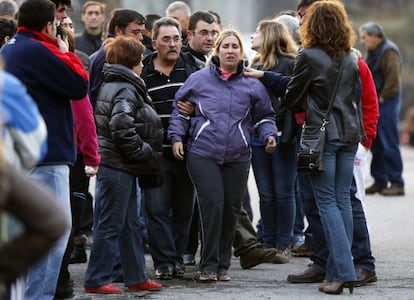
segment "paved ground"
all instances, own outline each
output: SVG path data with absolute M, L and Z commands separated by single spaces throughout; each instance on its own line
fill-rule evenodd
M 373 253 L 377 260 L 376 264 L 377 270 L 378 282 L 354 290 L 353 299 L 414 299 L 414 235 L 412 231 L 414 220 L 413 216 L 414 212 L 414 148 L 402 148 L 404 160 L 404 176 L 406 183 L 406 197 L 384 197 L 379 195 L 367 196 L 366 201 L 366 207 L 371 236 Z M 308 258 L 292 258 L 290 263 L 282 265 L 262 264 L 250 270 L 241 270 L 238 258 L 233 258 L 231 271 L 232 281 L 224 283 L 204 284 L 198 283 L 194 268 L 186 270 L 186 276 L 184 280 L 174 280 L 162 282 L 164 286 L 163 291 L 150 293 L 125 293 L 121 295 L 90 295 L 92 299 L 235 299 L 239 300 L 248 299 L 328 299 L 336 296 L 331 296 L 318 292 L 318 284 L 291 284 L 286 281 L 287 274 L 303 271 L 309 262 Z M 82 281 L 85 270 L 86 264 L 70 266 L 75 282 L 76 293 L 81 297 L 86 297 L 82 290 Z M 257 196 L 253 184 L 251 187 L 252 203 L 257 206 Z M 153 274 L 151 258 L 147 255 L 148 274 Z M 339 297 L 350 297 L 347 290 Z M 371 183 L 369 178 L 367 183 Z

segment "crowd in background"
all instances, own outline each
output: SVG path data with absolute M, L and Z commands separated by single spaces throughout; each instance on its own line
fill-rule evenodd
M 86 1 L 82 8 L 83 32 L 74 27 L 70 15 L 71 0 L 26 0 L 19 6 L 12 0 L 0 0 L 0 53 L 5 65 L 1 75 L 2 140 L 4 145 L 0 163 L 2 198 L 0 203 L 27 226 L 18 238 L 6 237 L 0 249 L 0 295 L 6 299 L 62 299 L 75 296 L 68 264 L 88 263 L 83 283 L 85 293 L 121 294 L 125 291 L 115 283 L 122 283 L 129 292 L 162 290 L 161 281 L 186 277 L 186 266 L 198 265 L 197 279 L 203 283 L 232 280 L 230 267 L 232 255 L 239 257 L 242 269 L 252 268 L 262 263 L 286 264 L 291 256 L 310 257 L 312 263 L 301 273 L 287 275 L 290 283 L 320 283 L 319 292 L 335 294 L 377 281 L 363 204 L 365 193 L 397 197 L 405 194 L 398 131 L 398 114 L 401 102 L 401 56 L 397 45 L 387 39 L 380 24 L 369 22 L 359 28 L 359 38 L 368 55 L 363 58 L 354 45 L 357 38 L 343 3 L 338 0 L 298 0 L 297 11 L 285 10 L 259 22 L 247 46 L 236 29 L 222 28 L 220 15 L 213 11 L 193 11 L 181 0 L 166 6 L 165 16 L 154 14 L 143 15 L 132 9 L 114 9 L 106 21 L 106 5 L 98 1 Z M 297 172 L 297 155 L 303 129 L 322 123 L 327 137 L 323 154 L 323 171 L 312 174 Z M 260 219 L 256 229 L 253 225 L 247 180 L 252 170 L 259 195 Z M 375 183 L 365 189 L 365 165 L 369 149 L 372 153 L 371 173 Z M 16 192 L 16 180 L 34 189 L 30 195 Z M 8 232 L 14 221 L 2 215 L 2 231 Z M 144 253 L 151 254 L 154 272 L 147 272 Z M 89 179 L 96 175 L 96 189 L 90 194 Z M 250 61 L 245 54 L 248 46 L 257 53 Z M 408 124 L 404 142 L 411 141 Z M 19 268 L 11 269 L 18 260 Z

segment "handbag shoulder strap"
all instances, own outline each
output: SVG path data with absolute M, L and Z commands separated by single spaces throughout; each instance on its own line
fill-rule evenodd
M 340 67 L 335 84 L 330 100 L 326 114 L 324 118 L 324 122 L 328 121 L 328 117 L 332 109 L 334 100 L 335 98 L 336 91 L 339 84 L 340 79 L 343 72 L 343 62 L 344 58 L 342 58 L 340 63 Z

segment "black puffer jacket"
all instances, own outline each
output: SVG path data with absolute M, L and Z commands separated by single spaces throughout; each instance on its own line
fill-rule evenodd
M 340 67 L 340 61 L 334 61 L 329 57 L 325 51 L 317 47 L 302 49 L 298 54 L 292 78 L 288 85 L 285 100 L 286 104 L 294 113 L 302 111 L 306 111 L 306 124 L 312 126 L 320 126 L 329 104 L 330 98 L 333 91 Z M 327 128 L 327 134 L 328 140 L 338 140 L 344 142 L 359 142 L 365 139 L 365 132 L 360 119 L 356 102 L 357 98 L 356 92 L 357 84 L 359 77 L 359 69 L 357 59 L 353 54 L 348 54 L 343 57 L 343 72 L 339 82 Z
M 95 118 L 98 136 L 99 148 L 99 153 L 101 157 L 101 165 L 127 172 L 135 176 L 149 174 L 160 175 L 160 169 L 162 150 L 163 128 L 159 117 L 151 105 L 144 81 L 131 70 L 122 65 L 112 64 L 105 64 L 103 70 L 103 83 L 98 94 L 95 110 Z

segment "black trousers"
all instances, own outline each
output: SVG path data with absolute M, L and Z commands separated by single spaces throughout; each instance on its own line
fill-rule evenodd
M 230 265 L 235 228 L 245 194 L 250 164 L 250 161 L 218 164 L 214 160 L 190 153 L 188 153 L 187 160 L 188 171 L 191 179 L 196 190 L 200 214 L 201 234 L 202 242 L 200 270 L 217 272 L 220 270 L 227 270 Z

